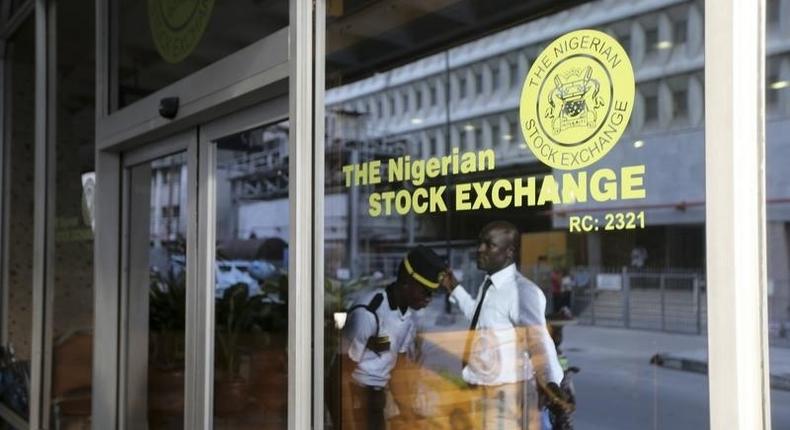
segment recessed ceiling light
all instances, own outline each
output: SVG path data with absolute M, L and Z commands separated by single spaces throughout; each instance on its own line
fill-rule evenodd
M 475 129 L 474 125 L 470 124 L 467 124 L 464 126 L 464 130 L 469 131 L 474 131 Z
M 661 41 L 657 43 L 656 44 L 656 48 L 662 50 L 668 49 L 672 47 L 673 46 L 672 42 L 668 41 L 664 40 L 666 41 Z
M 644 141 L 642 140 L 638 140 L 633 143 L 634 148 L 640 148 L 644 146 Z
M 504 134 L 503 136 L 502 134 L 502 139 L 506 141 L 509 141 L 513 139 L 513 136 L 510 134 Z
M 423 119 L 421 118 L 413 118 L 412 117 L 411 122 L 414 125 L 418 125 L 423 123 Z
M 776 81 L 770 84 L 770 88 L 776 90 L 782 89 L 786 88 L 790 86 L 790 81 L 786 80 L 782 80 L 780 81 Z

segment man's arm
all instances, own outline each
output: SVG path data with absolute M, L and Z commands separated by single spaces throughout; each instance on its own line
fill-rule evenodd
M 544 386 L 550 383 L 560 384 L 564 375 L 558 359 L 554 343 L 547 330 L 545 318 L 545 298 L 540 290 L 536 286 L 521 284 L 518 289 L 519 298 L 516 324 L 522 328 L 526 338 L 525 342 L 528 353 L 539 383 Z
M 530 361 L 533 367 L 538 384 L 543 388 L 542 392 L 546 395 L 547 407 L 559 413 L 571 414 L 575 408 L 574 404 L 560 387 L 564 374 L 558 359 L 555 345 L 548 332 L 545 319 L 545 297 L 538 287 L 530 283 L 519 285 L 519 301 L 517 323 L 521 327 L 526 338 L 525 342 Z
M 450 298 L 450 301 L 458 305 L 458 306 L 467 319 L 472 320 L 476 304 L 476 300 L 470 296 L 468 292 L 458 283 L 453 274 L 452 270 L 448 269 L 445 276 L 441 282 L 442 287 L 446 290 Z

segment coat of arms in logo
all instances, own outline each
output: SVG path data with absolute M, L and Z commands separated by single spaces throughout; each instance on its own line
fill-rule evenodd
M 151 31 L 153 40 L 159 53 L 167 62 L 175 64 L 181 62 L 192 53 L 199 43 L 208 24 L 215 0 L 148 0 L 148 11 Z
M 603 157 L 618 141 L 626 127 L 633 108 L 634 88 L 633 70 L 627 55 L 618 42 L 606 34 L 592 30 L 580 30 L 562 36 L 554 41 L 535 59 L 525 80 L 521 95 L 520 114 L 521 127 L 527 144 L 537 158 L 553 168 L 564 170 L 570 170 L 588 166 Z
M 579 69 L 570 70 L 565 76 L 555 75 L 554 80 L 554 88 L 548 93 L 549 103 L 545 116 L 552 120 L 551 124 L 554 133 L 561 133 L 572 128 L 579 128 L 594 129 L 597 124 L 598 113 L 604 106 L 604 101 L 599 94 L 600 84 L 598 80 L 592 77 L 592 67 L 586 67 L 583 71 Z

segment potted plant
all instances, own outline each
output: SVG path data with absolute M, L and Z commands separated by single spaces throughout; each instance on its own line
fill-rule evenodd
M 163 413 L 180 413 L 183 409 L 185 330 L 186 302 L 186 285 L 185 272 L 177 273 L 169 272 L 165 275 L 152 273 L 149 292 L 149 383 L 151 391 L 149 395 L 149 408 L 153 411 Z
M 215 303 L 216 327 L 215 354 L 218 371 L 215 380 L 215 410 L 218 415 L 229 414 L 241 411 L 249 402 L 249 381 L 242 376 L 241 367 L 241 360 L 244 352 L 243 345 L 249 334 L 257 330 L 261 331 L 261 321 L 265 320 L 270 310 L 260 295 L 250 296 L 248 284 L 238 283 L 226 289 L 221 297 L 217 299 Z

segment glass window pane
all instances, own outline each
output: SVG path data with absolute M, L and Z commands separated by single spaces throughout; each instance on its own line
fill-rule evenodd
M 30 385 L 30 364 L 32 349 L 32 300 L 34 217 L 34 165 L 35 47 L 35 25 L 33 19 L 28 19 L 10 39 L 7 49 L 6 77 L 9 93 L 5 95 L 6 111 L 5 125 L 8 129 L 4 154 L 5 182 L 5 226 L 4 261 L 2 339 L 3 346 L 0 350 L 0 371 L 3 375 L 3 382 L 0 386 L 0 401 L 26 421 L 28 416 Z
M 218 429 L 259 428 L 285 428 L 287 423 L 288 365 L 287 361 L 288 305 L 288 273 L 289 207 L 288 122 L 283 122 L 250 130 L 216 140 L 216 220 L 215 311 L 214 425 Z
M 332 427 L 393 428 L 540 428 L 540 420 L 554 419 L 555 429 L 572 420 L 577 428 L 635 429 L 646 428 L 700 429 L 708 427 L 705 243 L 703 3 L 698 1 L 658 2 L 649 6 L 626 1 L 592 1 L 560 7 L 554 2 L 463 1 L 429 6 L 382 0 L 330 17 L 327 23 L 327 124 L 343 120 L 346 127 L 327 127 L 324 237 L 326 406 Z M 340 108 L 392 91 L 407 92 L 428 80 L 448 83 L 449 98 L 439 97 L 435 108 L 415 118 L 379 118 Z M 352 26 L 387 10 L 386 26 Z M 460 285 L 448 291 L 435 285 L 455 278 Z M 619 73 L 627 55 L 634 71 Z M 672 366 L 677 362 L 694 363 L 682 372 Z M 609 78 L 595 70 L 611 66 Z M 595 150 L 574 152 L 592 142 Z M 583 63 L 598 54 L 601 63 Z M 575 33 L 593 27 L 601 32 Z M 362 139 L 351 130 L 366 130 Z
M 186 206 L 187 177 L 186 154 L 182 152 L 132 167 L 130 177 L 131 192 L 128 216 L 130 249 L 129 256 L 128 320 L 127 397 L 127 423 L 132 428 L 166 429 L 183 428 L 184 402 L 186 299 L 187 290 L 186 247 L 187 211 L 176 211 L 171 209 Z
M 93 234 L 95 224 L 94 211 L 95 170 L 94 166 L 95 70 L 94 2 L 67 2 L 58 5 L 58 75 L 63 78 L 58 82 L 57 129 L 55 180 L 55 208 L 56 224 L 54 258 L 54 296 L 52 300 L 52 322 L 53 336 L 51 401 L 53 405 L 51 416 L 53 428 L 71 428 L 90 425 L 92 384 L 93 308 L 94 245 Z
M 790 52 L 783 50 L 774 51 L 769 48 L 766 60 L 766 192 L 767 196 L 766 215 L 768 298 L 768 325 L 770 345 L 769 355 L 770 359 L 772 429 L 790 427 L 790 377 L 790 290 L 790 183 L 785 172 L 790 161 L 790 95 Z M 769 0 L 767 12 L 767 46 L 777 46 L 790 43 L 790 0 Z
M 265 1 L 251 0 L 229 2 L 212 0 L 160 1 L 116 0 L 113 4 L 118 24 L 117 56 L 117 69 L 112 79 L 119 109 L 126 106 L 226 56 L 287 26 L 289 15 L 288 1 L 282 0 Z

